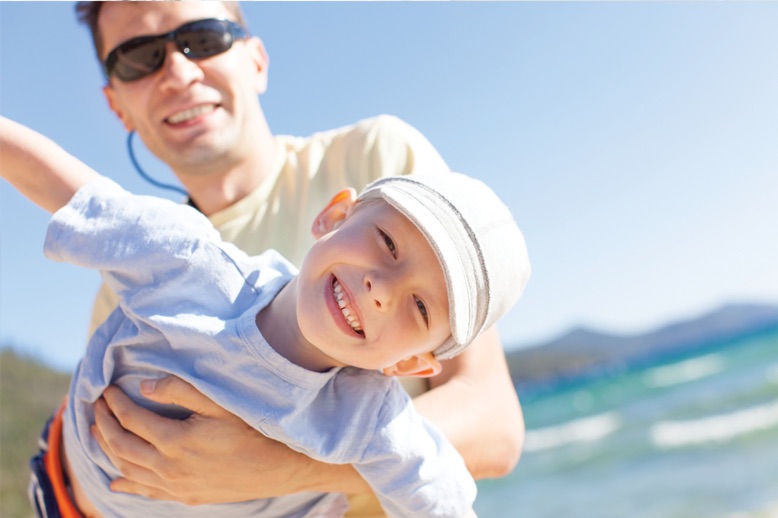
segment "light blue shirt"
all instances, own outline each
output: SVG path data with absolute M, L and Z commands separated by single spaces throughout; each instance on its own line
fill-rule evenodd
M 131 195 L 106 178 L 86 184 L 50 221 L 44 250 L 49 258 L 100 270 L 104 279 L 122 299 L 119 307 L 94 334 L 72 380 L 63 431 L 67 454 L 73 470 L 94 505 L 106 516 L 308 516 L 332 502 L 332 495 L 309 493 L 239 503 L 189 507 L 175 502 L 153 501 L 137 496 L 110 492 L 108 482 L 120 474 L 90 436 L 89 427 L 94 422 L 92 405 L 110 383 L 118 385 L 138 403 L 166 416 L 186 417 L 185 409 L 154 404 L 139 395 L 139 380 L 175 373 L 262 433 L 316 459 L 332 464 L 352 463 L 373 488 L 388 514 L 400 517 L 458 517 L 472 506 L 476 486 L 458 453 L 435 427 L 418 415 L 397 381 L 376 372 L 347 367 L 322 373 L 309 371 L 286 360 L 269 345 L 254 322 L 256 316 L 296 274 L 295 268 L 273 250 L 252 258 L 221 239 L 209 221 L 192 208 L 156 198 Z

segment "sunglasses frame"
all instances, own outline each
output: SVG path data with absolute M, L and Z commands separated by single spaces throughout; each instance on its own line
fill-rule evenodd
M 103 71 L 107 80 L 112 76 L 123 82 L 132 82 L 143 78 L 156 72 L 163 66 L 166 56 L 166 47 L 168 42 L 173 41 L 181 53 L 189 59 L 203 59 L 217 55 L 230 50 L 237 39 L 243 39 L 249 36 L 248 31 L 239 24 L 229 19 L 217 18 L 209 18 L 188 22 L 167 33 L 135 37 L 121 43 L 111 50 L 103 63 Z M 159 44 L 161 42 L 163 51 L 162 58 L 156 67 L 136 77 L 125 79 L 116 74 L 116 67 L 123 50 L 128 48 L 132 49 L 147 43 Z M 180 33 L 190 31 L 196 26 L 201 24 L 207 26 L 211 25 L 213 31 L 223 34 L 229 34 L 231 38 L 229 44 L 225 49 L 215 53 L 202 56 L 192 55 L 190 49 L 182 47 L 177 40 Z

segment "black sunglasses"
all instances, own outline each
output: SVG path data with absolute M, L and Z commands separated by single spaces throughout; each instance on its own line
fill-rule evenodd
M 104 63 L 104 69 L 107 78 L 113 76 L 124 82 L 131 82 L 142 78 L 160 69 L 164 62 L 166 54 L 166 45 L 168 41 L 173 41 L 181 52 L 190 59 L 202 59 L 225 52 L 231 48 L 235 39 L 245 38 L 248 34 L 240 25 L 229 20 L 219 19 L 204 19 L 185 24 L 166 34 L 139 37 L 131 39 L 115 47 L 108 55 Z

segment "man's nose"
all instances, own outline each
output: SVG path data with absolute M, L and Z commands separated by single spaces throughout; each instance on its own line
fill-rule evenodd
M 202 79 L 204 75 L 203 71 L 197 62 L 189 58 L 181 52 L 174 42 L 171 41 L 166 43 L 166 51 L 165 60 L 162 67 L 163 77 L 163 86 L 174 88 L 183 88 L 198 80 Z

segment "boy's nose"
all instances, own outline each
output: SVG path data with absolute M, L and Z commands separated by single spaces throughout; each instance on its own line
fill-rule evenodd
M 390 303 L 392 299 L 391 288 L 393 283 L 389 280 L 376 274 L 373 274 L 365 277 L 365 285 L 368 291 L 368 295 L 377 309 L 382 310 L 388 309 Z

